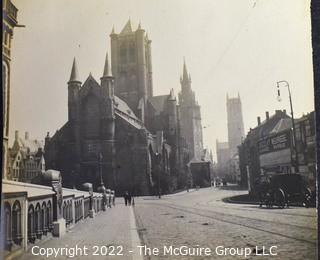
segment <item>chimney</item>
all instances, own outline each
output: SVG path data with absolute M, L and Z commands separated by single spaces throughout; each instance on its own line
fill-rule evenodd
M 266 120 L 269 120 L 269 112 L 267 110 L 265 114 L 266 114 Z
M 261 125 L 261 119 L 259 115 L 257 118 L 258 126 Z
M 15 140 L 19 141 L 18 140 L 19 136 L 19 131 L 17 129 L 15 132 Z
M 284 108 L 283 113 L 286 114 L 286 109 L 285 110 Z
M 28 140 L 29 138 L 29 134 L 26 130 L 25 135 L 25 140 Z

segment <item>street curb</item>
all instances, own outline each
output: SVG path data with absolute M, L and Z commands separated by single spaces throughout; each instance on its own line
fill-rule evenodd
M 231 197 L 227 197 L 222 199 L 223 202 L 228 203 L 235 204 L 239 204 L 256 205 L 260 205 L 260 202 L 246 201 L 241 201 L 233 200 L 234 197 L 238 197 L 237 196 L 233 196 Z M 301 207 L 305 208 L 304 206 L 296 203 L 292 203 L 291 205 L 290 203 L 290 206 L 297 207 Z M 307 207 L 310 208 L 317 208 L 314 206 L 309 206 L 311 207 Z

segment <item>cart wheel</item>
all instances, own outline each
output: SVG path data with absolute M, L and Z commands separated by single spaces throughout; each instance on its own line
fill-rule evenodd
M 310 206 L 311 202 L 311 193 L 312 193 L 310 189 L 308 188 L 307 188 L 304 193 L 304 203 L 303 203 L 306 208 L 308 208 Z
M 275 200 L 275 204 L 280 208 L 284 208 L 285 206 L 285 194 L 284 192 L 280 187 L 277 191 L 276 189 L 274 196 Z

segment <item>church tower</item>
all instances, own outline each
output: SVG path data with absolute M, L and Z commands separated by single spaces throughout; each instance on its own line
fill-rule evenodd
M 242 111 L 242 106 L 240 96 L 238 92 L 238 96 L 234 98 L 229 98 L 227 93 L 226 101 L 227 111 L 228 138 L 229 147 L 230 151 L 230 155 L 231 157 L 237 153 L 238 152 L 238 148 L 237 148 L 241 143 L 243 137 L 244 139 L 244 127 Z
M 111 40 L 111 55 L 112 73 L 116 79 L 115 86 L 115 94 L 125 101 L 138 117 L 144 122 L 147 116 L 145 107 L 147 99 L 153 96 L 152 74 L 151 55 L 151 39 L 150 41 L 144 29 L 142 29 L 140 23 L 136 30 L 133 30 L 130 19 L 119 34 L 115 33 L 114 28 L 110 34 Z
M 187 68 L 185 61 L 184 60 L 183 70 L 183 74 L 180 79 L 181 87 L 181 91 L 179 94 L 180 123 L 181 135 L 185 140 L 190 151 L 190 159 L 200 160 L 203 149 L 203 142 L 202 131 L 201 116 L 200 107 L 196 100 L 194 91 L 191 88 L 191 77 L 188 73 Z

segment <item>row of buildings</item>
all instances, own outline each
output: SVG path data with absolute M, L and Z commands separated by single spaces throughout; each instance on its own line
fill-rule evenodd
M 299 118 L 294 119 L 295 132 L 293 126 L 292 117 L 287 114 L 286 110 L 276 110 L 274 114 L 270 115 L 266 111 L 265 120 L 261 120 L 261 117 L 257 117 L 257 126 L 250 129 L 246 136 L 244 135 L 242 111 L 240 96 L 230 99 L 227 95 L 228 133 L 228 142 L 221 142 L 217 141 L 216 147 L 217 153 L 217 176 L 224 178 L 228 181 L 237 183 L 244 187 L 248 188 L 249 192 L 254 192 L 255 184 L 262 176 L 266 177 L 281 173 L 298 173 L 302 175 L 306 181 L 308 186 L 315 189 L 316 175 L 315 140 L 315 113 L 311 112 Z M 294 131 L 296 137 L 294 139 Z
M 266 177 L 281 173 L 298 173 L 302 175 L 306 181 L 308 186 L 315 190 L 316 176 L 315 139 L 315 113 L 312 112 L 299 118 L 294 119 L 294 131 L 292 117 L 284 110 L 276 110 L 274 114 L 270 115 L 266 111 L 265 120 L 261 120 L 261 117 L 257 117 L 257 126 L 250 129 L 246 136 L 244 133 L 244 129 L 241 99 L 238 93 L 238 97 L 232 98 L 227 97 L 226 102 L 227 112 L 228 142 L 216 142 L 217 160 L 217 176 L 226 179 L 227 181 L 237 183 L 244 187 L 248 188 L 249 192 L 254 192 L 255 184 L 262 176 Z
M 306 181 L 308 186 L 314 190 L 316 181 L 316 164 L 315 151 L 316 147 L 315 128 L 315 113 L 313 112 L 304 115 L 300 118 L 294 120 L 295 134 L 296 138 L 294 138 L 292 119 L 286 112 L 286 110 L 276 110 L 273 115 L 269 115 L 268 111 L 265 118 L 262 122 L 261 117 L 257 117 L 257 126 L 250 129 L 246 137 L 239 146 L 239 165 L 241 177 L 240 180 L 241 185 L 248 187 L 249 192 L 254 192 L 256 182 L 263 176 L 270 176 L 281 173 L 298 173 L 302 175 Z

